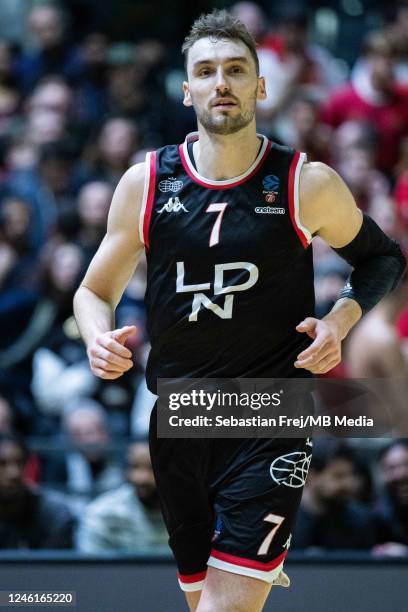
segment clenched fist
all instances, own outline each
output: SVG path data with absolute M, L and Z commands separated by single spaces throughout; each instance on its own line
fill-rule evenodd
M 133 366 L 132 355 L 131 351 L 127 348 L 124 345 L 128 337 L 136 332 L 136 326 L 126 326 L 112 331 L 106 332 L 97 336 L 93 344 L 88 347 L 87 352 L 92 372 L 100 378 L 114 380 L 121 376 Z

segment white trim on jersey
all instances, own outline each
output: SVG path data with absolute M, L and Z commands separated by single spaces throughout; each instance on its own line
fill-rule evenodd
M 262 159 L 268 145 L 268 141 L 267 137 L 261 134 L 257 134 L 263 141 L 259 152 L 253 164 L 242 174 L 233 178 L 224 180 L 212 180 L 202 176 L 197 171 L 191 161 L 187 146 L 192 136 L 196 136 L 197 133 L 193 132 L 193 133 L 188 134 L 183 144 L 183 149 L 186 162 L 192 174 L 199 180 L 213 186 L 226 186 L 241 181 L 253 172 Z
M 299 205 L 299 191 L 300 175 L 303 164 L 307 161 L 307 157 L 306 153 L 300 153 L 295 172 L 294 183 L 294 210 L 295 220 L 298 227 L 303 233 L 309 243 L 312 241 L 313 237 L 310 231 L 304 226 L 302 224 L 300 220 Z
M 219 569 L 233 573 L 247 576 L 259 579 L 270 584 L 276 580 L 282 570 L 284 562 L 280 563 L 277 567 L 270 571 L 264 571 L 227 562 L 216 558 L 210 555 L 206 565 Z
M 151 174 L 150 170 L 151 164 L 151 152 L 147 152 L 145 160 L 145 173 L 144 188 L 143 193 L 140 213 L 139 220 L 139 234 L 140 240 L 144 246 L 145 243 L 144 238 L 144 221 L 149 190 Z
M 204 580 L 199 581 L 191 583 L 183 582 L 179 579 L 178 578 L 179 585 L 181 589 L 185 592 L 191 592 L 198 591 L 202 589 L 204 584 Z

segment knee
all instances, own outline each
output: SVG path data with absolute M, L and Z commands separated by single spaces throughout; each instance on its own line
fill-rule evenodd
M 206 597 L 202 595 L 199 602 L 196 612 L 259 612 L 259 608 L 250 608 L 237 602 L 223 603 L 218 600 L 217 601 L 212 597 Z

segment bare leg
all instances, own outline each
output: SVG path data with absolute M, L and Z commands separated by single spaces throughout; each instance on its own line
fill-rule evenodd
M 208 567 L 207 573 L 203 588 L 201 597 L 197 608 L 197 612 L 259 612 L 262 610 L 271 588 L 271 584 L 258 579 L 225 571 L 211 567 Z
M 185 593 L 186 598 L 190 611 L 191 612 L 195 612 L 197 608 L 200 598 L 202 592 L 203 591 L 199 590 L 198 591 L 186 592 Z

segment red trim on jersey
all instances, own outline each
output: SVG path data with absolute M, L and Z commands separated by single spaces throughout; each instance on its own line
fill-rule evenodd
M 235 182 L 228 183 L 227 185 L 214 185 L 200 179 L 192 173 L 187 161 L 184 153 L 183 144 L 179 145 L 179 152 L 182 163 L 187 173 L 193 181 L 208 189 L 222 190 L 231 188 L 239 185 L 247 181 L 255 175 L 264 163 L 271 149 L 272 145 L 271 141 L 268 140 L 267 145 L 263 154 L 259 161 L 253 170 L 246 176 L 240 180 Z
M 179 579 L 182 583 L 190 584 L 191 583 L 199 582 L 205 579 L 206 575 L 206 571 L 202 571 L 204 572 L 199 572 L 194 574 L 188 575 L 183 575 L 178 572 L 177 571 L 177 575 Z
M 240 557 L 233 555 L 225 553 L 212 549 L 211 552 L 211 556 L 217 559 L 239 566 L 246 567 L 257 570 L 268 572 L 276 568 L 282 563 L 286 556 L 288 552 L 287 550 L 280 555 L 276 558 L 269 562 L 264 563 L 262 562 Z
M 309 244 L 307 238 L 303 232 L 297 224 L 295 214 L 295 178 L 296 170 L 299 160 L 300 156 L 300 152 L 296 151 L 291 163 L 289 171 L 288 184 L 288 192 L 289 210 L 292 223 L 295 230 L 303 246 L 307 248 Z
M 149 232 L 150 222 L 154 200 L 156 177 L 156 153 L 155 151 L 150 154 L 150 168 L 149 185 L 144 215 L 143 224 L 143 232 L 144 242 L 146 250 L 150 249 L 149 248 Z

